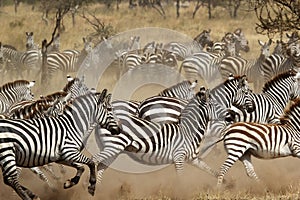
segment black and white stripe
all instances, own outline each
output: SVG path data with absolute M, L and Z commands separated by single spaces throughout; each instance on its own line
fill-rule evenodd
M 241 123 L 236 123 L 231 126 L 225 131 L 224 142 L 224 146 L 227 153 L 227 158 L 221 167 L 218 178 L 218 186 L 221 186 L 224 176 L 233 165 L 239 160 L 243 163 L 248 176 L 258 181 L 259 179 L 254 170 L 251 160 L 251 156 L 263 159 L 271 159 L 289 156 L 300 157 L 300 137 L 299 133 L 300 105 L 300 99 L 298 98 L 295 103 L 284 115 L 281 119 L 281 124 L 269 124 L 249 123 L 239 122 Z
M 22 199 L 29 199 L 36 198 L 36 195 L 23 186 L 18 182 L 16 166 L 29 167 L 39 166 L 53 162 L 57 162 L 74 167 L 78 170 L 75 177 L 65 183 L 64 187 L 69 188 L 78 183 L 80 177 L 84 170 L 80 163 L 88 165 L 90 170 L 90 179 L 89 194 L 94 194 L 96 180 L 95 177 L 95 165 L 93 161 L 80 153 L 83 147 L 85 141 L 91 133 L 91 128 L 97 124 L 115 133 L 120 132 L 117 123 L 113 117 L 112 111 L 108 111 L 104 103 L 106 94 L 106 90 L 99 95 L 95 94 L 90 94 L 76 98 L 71 104 L 67 106 L 63 114 L 57 117 L 50 117 L 27 120 L 9 120 L 5 119 L 0 121 L 0 145 L 1 149 L 0 156 L 0 162 L 3 172 L 4 182 L 15 190 Z
M 34 86 L 35 82 L 33 81 L 30 82 L 25 80 L 18 80 L 13 82 L 9 82 L 5 84 L 0 87 L 0 113 L 3 114 L 7 114 L 10 108 L 14 104 L 24 100 L 31 100 L 33 99 L 33 95 L 31 92 L 31 88 Z
M 122 132 L 118 135 L 114 135 L 107 133 L 103 133 L 98 136 L 103 144 L 102 151 L 94 156 L 94 160 L 99 163 L 97 167 L 98 171 L 98 180 L 101 181 L 104 171 L 121 153 L 125 153 L 135 160 L 144 164 L 157 165 L 168 164 L 172 163 L 175 164 L 176 170 L 179 171 L 183 170 L 183 166 L 184 162 L 188 162 L 198 167 L 215 176 L 217 175 L 208 165 L 199 158 L 199 153 L 198 148 L 205 132 L 208 122 L 216 119 L 214 104 L 206 92 L 198 92 L 183 111 L 178 124 L 159 124 L 145 120 L 139 118 L 131 115 L 117 115 L 122 126 Z
M 76 72 L 88 54 L 92 49 L 92 45 L 91 41 L 84 38 L 83 37 L 84 47 L 80 52 L 78 55 L 78 51 L 74 50 L 70 50 L 61 52 L 55 52 L 47 54 L 47 58 L 48 74 L 49 77 L 52 77 L 54 73 L 58 71 L 58 70 L 62 71 L 65 75 L 65 77 L 67 73 Z
M 257 94 L 255 93 L 249 93 L 250 98 L 254 101 L 255 108 L 253 112 L 249 113 L 243 109 L 241 110 L 237 107 L 233 107 L 230 109 L 234 112 L 235 118 L 234 116 L 236 122 L 241 122 L 241 121 L 245 122 L 266 123 L 279 123 L 280 116 L 283 114 L 284 108 L 288 105 L 289 101 L 295 99 L 299 94 L 299 89 L 298 80 L 296 80 L 297 73 L 293 69 L 278 75 L 264 85 L 262 92 Z

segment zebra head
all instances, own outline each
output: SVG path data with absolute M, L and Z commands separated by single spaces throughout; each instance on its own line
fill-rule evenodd
M 68 82 L 63 89 L 64 92 L 71 93 L 73 98 L 89 93 L 89 89 L 84 83 L 84 76 L 83 76 L 80 78 L 74 78 L 68 75 L 67 78 Z
M 104 89 L 100 95 L 98 101 L 99 118 L 99 120 L 98 121 L 101 128 L 105 128 L 106 129 L 112 133 L 112 135 L 116 135 L 120 133 L 121 131 L 121 129 L 119 127 L 119 123 L 117 119 L 115 118 L 112 107 L 111 102 L 111 96 L 113 95 L 109 94 L 107 96 L 107 89 Z
M 241 50 L 245 52 L 249 52 L 250 49 L 248 40 L 246 38 L 241 28 L 239 28 L 234 31 L 233 36 L 235 37 L 236 41 L 236 49 L 237 55 L 239 55 L 239 51 Z
M 261 47 L 261 56 L 263 56 L 263 58 L 266 58 L 270 56 L 270 46 L 272 42 L 272 41 L 270 38 L 268 42 L 265 42 L 265 43 L 260 40 L 258 40 L 258 42 Z
M 34 94 L 32 92 L 31 88 L 35 85 L 35 81 L 26 81 L 25 80 L 26 84 L 25 88 L 20 85 L 18 85 L 22 87 L 19 87 L 19 91 L 21 96 L 23 96 L 22 100 L 33 100 L 34 96 Z M 23 82 L 22 80 L 19 82 Z M 19 81 L 14 81 L 17 82 Z
M 93 48 L 92 42 L 91 38 L 87 38 L 83 37 L 84 47 L 82 51 L 87 54 L 91 52 Z
M 31 50 L 34 49 L 34 39 L 33 32 L 26 32 L 26 48 L 27 50 Z
M 253 112 L 254 111 L 256 107 L 254 101 L 251 97 L 250 92 L 251 94 L 251 90 L 246 87 L 242 87 L 238 89 L 234 97 L 233 103 L 232 104 L 236 107 L 241 108 L 245 110 L 249 113 Z
M 294 62 L 295 60 L 297 65 L 298 63 L 297 67 L 300 67 L 299 62 L 300 64 L 299 59 L 300 61 L 300 44 L 299 42 L 296 42 L 292 43 L 288 45 L 287 44 L 286 52 L 287 56 L 292 58 Z
M 219 116 L 216 111 L 216 105 L 210 93 L 210 90 L 205 88 L 203 85 L 201 88 L 200 86 L 200 90 L 196 95 L 196 96 L 198 99 L 199 105 L 200 105 L 206 109 L 206 117 L 207 121 L 219 121 Z
M 212 47 L 213 43 L 213 42 L 210 37 L 210 33 L 211 31 L 209 28 L 208 30 L 204 30 L 198 35 L 194 38 L 194 42 L 195 41 L 199 44 L 200 44 L 202 49 L 205 48 L 206 45 L 210 47 Z

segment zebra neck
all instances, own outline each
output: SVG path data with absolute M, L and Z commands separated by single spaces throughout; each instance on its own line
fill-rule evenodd
M 75 130 L 76 130 L 78 135 L 79 133 L 83 139 L 86 135 L 88 137 L 90 133 L 92 127 L 90 126 L 94 126 L 94 123 L 96 123 L 95 118 L 97 108 L 96 107 L 97 103 L 95 98 L 92 97 L 92 95 L 87 95 L 76 98 L 76 99 L 72 104 L 66 107 L 62 116 L 69 121 L 69 123 L 73 125 Z
M 290 99 L 290 95 L 291 95 L 293 91 L 293 87 L 294 81 L 290 78 L 289 78 L 274 84 L 270 87 L 266 89 L 263 93 L 267 95 L 268 98 L 272 98 L 272 100 L 277 102 L 279 102 L 274 105 L 276 107 L 281 107 L 279 108 L 283 111 Z M 285 86 L 283 90 L 283 85 Z M 279 92 L 280 90 L 280 94 Z
M 181 134 L 184 134 L 187 138 L 185 139 L 190 140 L 192 141 L 190 142 L 201 142 L 203 136 L 208 122 L 207 112 L 205 111 L 206 105 L 199 105 L 199 104 L 196 99 L 192 99 L 190 102 L 182 112 L 182 114 L 180 118 L 180 123 L 179 125 Z

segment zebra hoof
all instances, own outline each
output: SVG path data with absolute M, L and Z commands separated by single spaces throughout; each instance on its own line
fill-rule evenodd
M 95 193 L 95 185 L 91 186 L 88 187 L 88 191 L 93 197 Z

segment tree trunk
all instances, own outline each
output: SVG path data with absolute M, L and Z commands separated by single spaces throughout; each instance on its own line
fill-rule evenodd
M 180 16 L 180 10 L 179 12 L 180 6 L 180 0 L 176 0 L 176 15 L 178 19 Z
M 208 0 L 208 18 L 211 19 L 212 19 L 211 8 L 211 0 Z
M 43 88 L 47 88 L 48 84 L 48 73 L 47 56 L 47 40 L 45 40 L 47 39 L 43 40 L 42 45 L 42 50 L 41 48 L 42 54 L 42 58 L 41 75 L 41 83 Z

